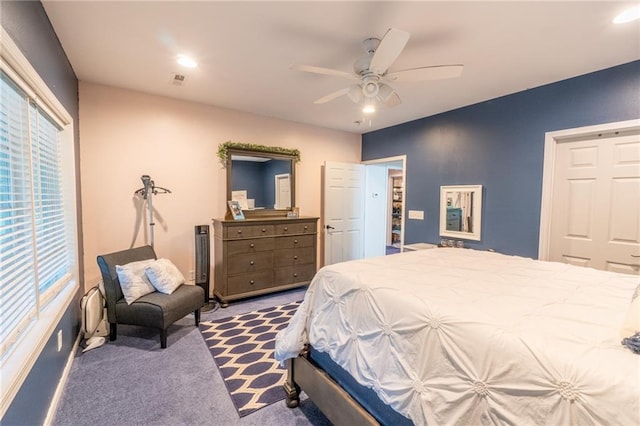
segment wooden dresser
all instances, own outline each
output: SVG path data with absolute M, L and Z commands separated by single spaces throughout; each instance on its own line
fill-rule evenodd
M 233 300 L 302 286 L 309 283 L 316 272 L 317 244 L 317 217 L 304 217 L 295 219 L 281 218 L 235 220 L 213 220 L 214 232 L 214 256 L 215 268 L 214 293 L 224 308 Z

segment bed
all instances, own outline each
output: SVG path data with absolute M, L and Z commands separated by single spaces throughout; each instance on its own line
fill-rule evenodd
M 396 424 L 364 408 L 361 402 L 371 401 L 372 397 L 355 397 L 338 385 L 334 373 L 328 372 L 309 353 L 321 354 L 385 406 L 416 425 L 463 424 L 603 424 L 640 425 L 640 357 L 620 344 L 620 331 L 640 277 L 467 249 L 448 248 L 418 251 L 331 265 L 320 269 L 310 285 L 303 302 L 287 328 L 279 333 L 276 342 L 276 359 L 286 363 L 290 374 L 285 385 L 289 406 L 294 406 L 301 387 L 334 423 Z

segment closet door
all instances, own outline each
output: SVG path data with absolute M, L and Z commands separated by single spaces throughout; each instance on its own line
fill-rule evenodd
M 594 136 L 580 140 L 557 143 L 553 186 L 549 260 L 558 261 L 600 269 L 640 275 L 640 135 L 636 132 L 629 134 L 615 134 Z

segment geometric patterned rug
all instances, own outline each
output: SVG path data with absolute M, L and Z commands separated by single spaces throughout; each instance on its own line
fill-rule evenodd
M 201 333 L 223 378 L 229 394 L 240 417 L 245 416 L 261 408 L 285 398 L 285 394 L 282 386 L 285 380 L 286 372 L 274 358 L 275 338 L 278 331 L 285 328 L 301 302 L 299 301 L 284 305 L 262 309 L 261 310 L 212 321 L 201 321 L 199 327 Z

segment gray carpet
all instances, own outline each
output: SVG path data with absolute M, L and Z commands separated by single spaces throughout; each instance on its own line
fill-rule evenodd
M 79 351 L 75 358 L 53 422 L 54 425 L 226 425 L 331 425 L 325 416 L 303 394 L 299 408 L 287 409 L 284 399 L 242 418 L 239 417 L 227 392 L 221 376 L 191 315 L 170 326 L 166 349 L 160 349 L 158 331 L 132 326 L 118 326 L 118 340 L 85 353 Z M 303 299 L 305 288 L 232 303 L 228 308 L 202 314 L 201 321 L 217 319 Z

